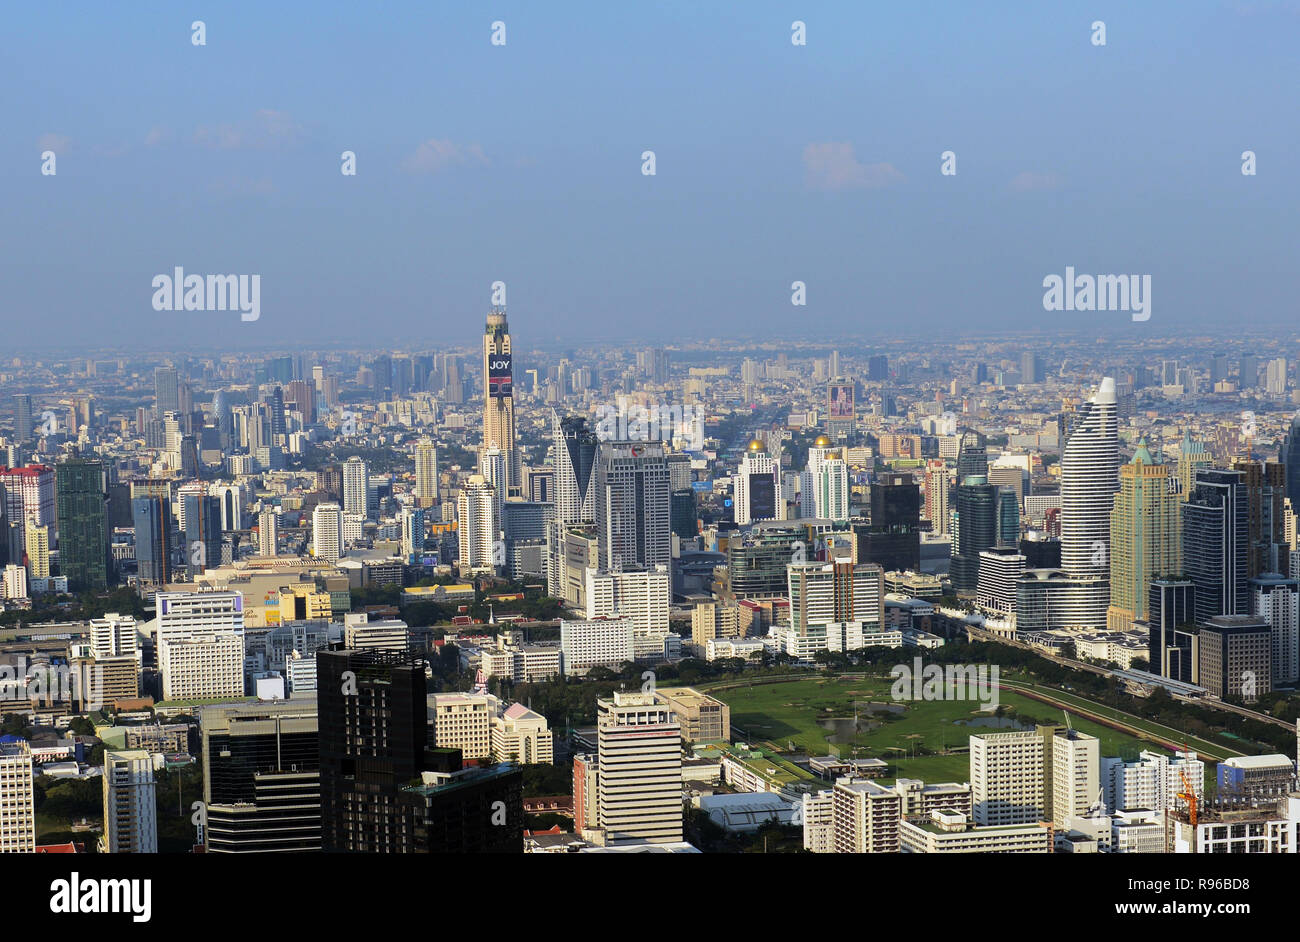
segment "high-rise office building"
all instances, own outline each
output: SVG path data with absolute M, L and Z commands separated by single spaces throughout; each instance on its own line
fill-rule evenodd
M 874 563 L 854 564 L 846 558 L 828 562 L 790 563 L 787 568 L 791 627 L 801 634 L 835 623 L 853 622 L 882 625 L 884 613 L 884 587 L 883 570 Z
M 1249 510 L 1243 472 L 1218 469 L 1204 469 L 1197 472 L 1192 493 L 1183 507 L 1182 516 L 1183 549 L 1185 574 L 1195 585 L 1196 622 L 1202 622 L 1214 616 L 1244 614 L 1250 611 L 1248 584 Z
M 244 696 L 244 624 L 243 595 L 237 591 L 204 590 L 195 592 L 160 592 L 156 594 L 157 618 L 157 656 L 165 700 L 211 699 L 225 697 L 238 698 Z
M 1090 620 L 1094 627 L 1104 626 L 1109 600 L 1108 582 L 1111 550 L 1111 514 L 1118 485 L 1118 446 L 1115 383 L 1112 377 L 1104 377 L 1094 397 L 1081 408 L 1074 430 L 1065 446 L 1061 460 L 1061 539 L 1062 567 L 1070 577 L 1096 580 L 1088 590 L 1094 612 Z
M 154 372 L 155 384 L 155 416 L 160 419 L 168 412 L 176 413 L 181 411 L 180 394 L 180 382 L 178 370 L 170 367 L 157 367 Z
M 1099 802 L 1101 791 L 1099 784 L 1100 770 L 1100 741 L 1095 737 L 1070 728 L 1062 729 L 1058 727 L 1045 745 L 1045 752 L 1051 750 L 1050 781 L 1045 782 L 1045 796 L 1050 793 L 1044 817 L 1060 826 L 1066 826 L 1071 818 L 1082 817 Z
M 321 503 L 314 508 L 312 516 L 312 556 L 336 563 L 343 555 L 343 510 L 337 503 Z
M 829 438 L 820 435 L 809 450 L 807 466 L 801 487 L 802 502 L 800 515 L 845 522 L 850 516 L 850 488 L 848 467 L 839 448 L 831 448 Z M 778 462 L 775 472 L 779 479 L 780 471 Z M 810 493 L 812 497 L 811 503 L 806 499 Z
M 1271 628 L 1271 667 L 1273 687 L 1292 686 L 1300 677 L 1300 581 L 1271 573 L 1251 579 L 1249 584 L 1252 597 L 1252 614 L 1264 620 Z
M 517 496 L 521 485 L 521 472 L 519 451 L 516 445 L 516 429 L 511 338 L 504 308 L 495 308 L 487 315 L 483 349 L 484 409 L 483 443 L 485 447 L 497 447 L 506 459 L 507 496 Z
M 18 444 L 25 444 L 32 439 L 33 425 L 32 398 L 29 394 L 18 394 L 13 397 L 14 430 L 15 440 Z
M 182 499 L 185 510 L 185 563 L 189 580 L 194 581 L 196 576 L 211 568 L 219 567 L 222 562 L 222 536 L 220 499 L 213 496 L 198 494 L 185 494 Z
M 671 531 L 669 471 L 663 444 L 659 442 L 602 442 L 599 448 L 591 486 L 595 488 L 594 510 L 599 546 L 599 568 L 604 570 L 671 565 Z
M 614 691 L 608 699 L 597 699 L 597 820 L 607 847 L 635 843 L 674 843 L 682 841 L 681 755 L 681 728 L 671 708 L 654 694 Z
M 1290 544 L 1286 532 L 1286 470 L 1285 465 L 1272 461 L 1262 463 L 1251 459 L 1236 458 L 1232 463 L 1232 468 L 1242 473 L 1247 505 L 1248 527 L 1247 573 L 1250 579 L 1269 573 L 1289 573 Z
M 1233 698 L 1248 703 L 1254 702 L 1272 690 L 1272 629 L 1264 618 L 1251 615 L 1214 615 L 1200 625 L 1198 651 L 1198 683 L 1220 698 Z
M 1046 803 L 1045 792 L 1044 737 L 1035 730 L 975 734 L 970 737 L 970 764 L 972 815 L 976 824 L 984 826 L 1035 823 L 1043 819 Z
M 865 525 L 857 525 L 858 560 L 877 564 L 885 571 L 920 571 L 920 523 L 922 494 L 910 473 L 885 473 L 877 477 L 870 487 L 870 522 Z
M 1093 397 L 1080 411 L 1078 420 L 1061 456 L 1061 568 L 1072 576 L 1110 576 L 1110 517 L 1119 481 L 1119 445 L 1117 419 L 1115 415 L 1115 380 L 1105 376 Z
M 27 557 L 27 566 L 30 579 L 47 579 L 51 576 L 49 526 L 37 526 L 29 520 L 26 524 L 24 544 Z
M 138 578 L 145 583 L 160 587 L 171 581 L 173 526 L 170 498 L 163 496 L 137 496 L 131 500 L 135 535 L 135 544 Z
M 0 853 L 35 853 L 36 824 L 35 819 L 34 772 L 33 759 L 29 744 L 22 739 L 11 742 L 0 742 Z
M 1181 501 L 1170 485 L 1167 466 L 1154 461 L 1144 440 L 1139 445 L 1132 460 L 1120 467 L 1120 489 L 1116 495 L 1111 517 L 1110 591 L 1111 596 L 1106 623 L 1111 630 L 1128 631 L 1136 620 L 1147 620 L 1151 579 L 1182 573 Z
M 327 852 L 394 853 L 522 852 L 522 772 L 510 763 L 491 769 L 464 770 L 459 750 L 429 750 L 425 662 L 420 656 L 397 652 L 339 649 L 317 651 L 322 849 Z
M 107 478 L 104 466 L 100 461 L 88 459 L 70 459 L 56 465 L 57 516 L 59 535 L 60 568 L 67 578 L 70 592 L 103 591 L 107 589 L 111 571 L 107 511 Z
M 258 516 L 258 551 L 260 556 L 273 557 L 278 554 L 278 515 L 274 508 L 268 508 L 261 511 Z
M 1146 619 L 1149 632 L 1149 668 L 1151 672 L 1186 683 L 1196 683 L 1199 667 L 1197 651 L 1198 631 L 1196 624 L 1196 586 L 1191 580 L 1175 578 L 1154 578 L 1150 581 Z
M 312 699 L 204 707 L 200 715 L 206 824 L 203 835 L 207 853 L 275 853 L 320 851 L 321 843 L 319 751 L 316 703 Z
M 100 840 L 101 852 L 114 854 L 123 853 L 158 853 L 156 791 L 151 754 L 143 750 L 105 751 L 102 787 L 103 795 L 103 832 Z
M 998 543 L 997 487 L 988 483 L 984 475 L 969 475 L 961 480 L 956 490 L 957 527 L 956 536 L 956 550 L 951 559 L 950 570 L 953 587 L 960 593 L 973 593 L 977 591 L 979 579 L 980 554 Z
M 434 506 L 438 499 L 437 447 L 428 436 L 421 438 L 416 447 L 415 456 L 415 498 L 419 507 L 426 508 Z
M 462 576 L 466 577 L 482 573 L 493 573 L 498 565 L 504 565 L 503 552 L 497 553 L 496 546 L 499 539 L 500 523 L 498 516 L 499 502 L 496 488 L 479 473 L 470 476 L 458 495 L 457 503 L 458 521 L 459 567 Z
M 365 519 L 374 519 L 375 502 L 371 484 L 368 464 L 358 456 L 353 456 L 343 464 L 343 512 L 360 514 Z
M 781 477 L 779 463 L 767 453 L 766 448 L 759 439 L 750 441 L 737 469 L 733 491 L 733 518 L 738 525 L 745 526 L 755 521 L 777 519 L 782 516 Z

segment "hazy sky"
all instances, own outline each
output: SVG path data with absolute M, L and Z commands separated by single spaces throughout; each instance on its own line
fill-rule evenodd
M 956 2 L 494 3 L 166 3 L 10 4 L 0 73 L 3 107 L 0 262 L 5 343 L 18 349 L 79 342 L 261 346 L 300 338 L 423 347 L 477 342 L 493 281 L 503 280 L 516 343 L 798 333 L 875 334 L 1048 324 L 1084 316 L 1136 332 L 1229 323 L 1297 325 L 1297 54 L 1300 8 L 1296 2 Z M 1152 318 L 1043 311 L 1043 278 L 1070 265 L 1081 273 L 1151 274 Z M 153 311 L 151 279 L 180 265 L 189 273 L 261 275 L 261 320 L 244 324 L 237 313 Z M 807 283 L 807 307 L 790 305 L 793 280 Z M 792 21 L 807 23 L 807 46 L 791 45 Z M 956 152 L 957 175 L 940 175 L 942 151 Z M 1243 150 L 1257 153 L 1257 176 L 1241 175 Z M 355 151 L 357 176 L 340 174 L 342 151 Z M 57 175 L 41 175 L 42 151 L 56 152 Z M 491 45 L 492 21 L 505 21 L 506 45 Z M 655 151 L 657 175 L 642 175 L 642 151 Z M 206 46 L 191 44 L 194 19 L 205 21 Z M 1105 21 L 1106 46 L 1092 45 L 1094 20 Z

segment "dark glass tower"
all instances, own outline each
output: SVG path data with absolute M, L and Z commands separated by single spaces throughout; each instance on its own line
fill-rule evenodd
M 63 575 L 67 576 L 70 591 L 106 591 L 111 571 L 108 528 L 107 479 L 105 467 L 99 460 L 73 459 L 56 465 L 56 515 L 59 538 L 60 564 Z
M 207 826 L 204 834 L 207 853 L 313 852 L 321 849 L 319 750 L 315 702 L 309 699 L 205 708 L 201 714 L 202 750 Z
M 1196 587 L 1190 580 L 1169 578 L 1151 580 L 1149 592 L 1149 671 L 1176 680 L 1189 683 L 1194 683 L 1196 659 L 1196 644 L 1195 607 Z
M 856 525 L 859 561 L 877 563 L 885 571 L 920 571 L 920 541 L 921 491 L 909 473 L 883 474 L 870 488 L 870 521 L 868 525 Z
M 155 585 L 163 585 L 171 580 L 172 550 L 171 504 L 169 498 L 160 496 L 144 496 L 134 498 L 131 503 L 135 532 L 137 570 L 140 580 Z
M 958 536 L 957 551 L 952 558 L 950 572 L 954 589 L 959 592 L 974 593 L 978 587 L 979 567 L 979 554 L 996 545 L 998 532 L 997 487 L 988 483 L 984 475 L 972 475 L 963 479 L 956 491 L 956 502 L 958 518 Z
M 221 564 L 222 540 L 220 497 L 190 494 L 184 496 L 186 524 L 185 543 L 185 561 L 188 575 L 191 581 L 198 575 Z
M 1249 509 L 1243 472 L 1218 469 L 1202 469 L 1197 472 L 1192 493 L 1183 508 L 1183 541 L 1185 574 L 1195 585 L 1195 622 L 1201 623 L 1216 615 L 1249 614 L 1251 601 L 1248 587 Z

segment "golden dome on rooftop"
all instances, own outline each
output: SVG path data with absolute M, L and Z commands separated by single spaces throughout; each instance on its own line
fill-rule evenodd
M 765 445 L 759 439 L 755 438 L 750 441 L 747 447 L 749 452 L 760 452 L 765 450 Z
M 814 447 L 822 448 L 829 447 L 831 443 L 830 439 L 825 435 L 819 435 L 814 442 Z

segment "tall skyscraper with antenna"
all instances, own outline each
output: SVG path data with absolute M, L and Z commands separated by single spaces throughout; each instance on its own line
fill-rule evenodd
M 504 308 L 493 308 L 487 316 L 484 338 L 484 419 L 483 446 L 499 448 L 506 462 L 507 496 L 518 496 L 521 492 L 521 476 L 520 459 L 515 438 L 515 411 L 513 395 L 512 351 L 510 333 Z

